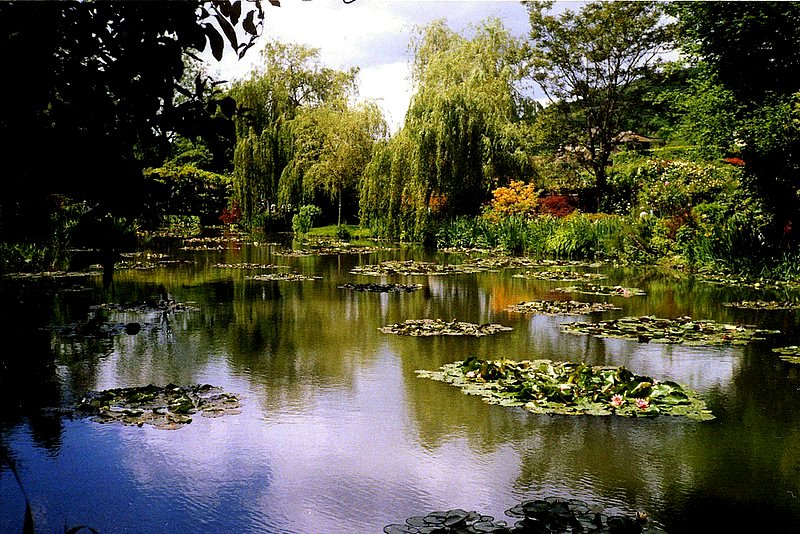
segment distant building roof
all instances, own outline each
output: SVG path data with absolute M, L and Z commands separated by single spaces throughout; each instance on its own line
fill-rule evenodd
M 645 137 L 632 131 L 623 131 L 616 135 L 613 140 L 616 143 L 652 143 L 658 141 L 657 139 Z

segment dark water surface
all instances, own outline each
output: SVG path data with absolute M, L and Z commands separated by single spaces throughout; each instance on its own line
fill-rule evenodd
M 267 245 L 230 246 L 222 251 L 170 251 L 170 257 L 192 260 L 148 270 L 117 270 L 111 286 L 104 289 L 100 278 L 2 283 L 3 384 L 0 443 L 15 464 L 30 501 L 37 532 L 63 532 L 65 526 L 87 525 L 101 532 L 161 532 L 380 533 L 384 526 L 435 510 L 461 508 L 511 520 L 503 512 L 523 500 L 553 496 L 580 499 L 616 512 L 644 510 L 668 532 L 800 532 L 800 368 L 778 360 L 770 342 L 724 348 L 650 344 L 561 334 L 558 323 L 589 318 L 528 316 L 505 311 L 507 306 L 535 298 L 558 298 L 549 290 L 565 283 L 512 278 L 513 270 L 449 276 L 374 278 L 349 274 L 352 266 L 399 258 L 459 263 L 464 257 L 408 248 L 362 255 L 291 257 L 276 255 L 282 247 Z M 432 369 L 469 356 L 583 361 L 599 365 L 623 365 L 637 373 L 680 382 L 700 392 L 718 418 L 705 424 L 678 418 L 634 419 L 530 415 L 520 409 L 489 405 L 446 384 L 416 378 L 415 369 Z M 578 300 L 613 301 L 624 309 L 594 316 L 596 321 L 626 315 L 688 316 L 781 329 L 780 345 L 800 343 L 800 312 L 750 312 L 722 306 L 727 301 L 799 297 L 742 288 L 727 288 L 646 269 L 590 268 L 611 276 L 604 284 L 642 287 L 648 296 L 626 298 L 573 295 Z M 242 396 L 242 414 L 212 419 L 196 416 L 190 425 L 174 431 L 96 423 L 60 412 L 89 390 L 169 383 L 210 383 Z M 42 328 L 86 320 L 91 304 L 144 302 L 166 295 L 199 308 L 162 319 L 156 314 L 109 312 L 110 322 L 159 322 L 161 328 L 116 337 L 107 345 L 67 341 Z M 385 324 L 427 317 L 509 325 L 515 330 L 483 338 L 416 338 L 386 335 L 377 330 Z M 0 532 L 21 532 L 25 508 L 24 498 L 9 468 L 0 468 Z M 321 279 L 302 282 L 266 282 L 245 279 L 254 272 L 214 267 L 218 263 L 278 263 Z M 345 282 L 422 283 L 425 288 L 414 293 L 388 294 L 353 292 L 336 287 Z

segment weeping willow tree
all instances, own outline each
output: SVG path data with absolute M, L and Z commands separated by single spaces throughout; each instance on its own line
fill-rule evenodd
M 350 107 L 344 100 L 325 105 L 309 107 L 301 111 L 292 123 L 295 146 L 294 158 L 285 176 L 290 191 L 301 190 L 304 198 L 312 198 L 321 192 L 338 204 L 337 224 L 342 225 L 342 214 L 343 196 L 355 193 L 364 169 L 369 162 L 376 142 L 387 137 L 387 126 L 380 110 L 373 101 Z M 293 178 L 294 182 L 290 184 L 289 175 Z
M 267 44 L 261 55 L 261 63 L 246 80 L 234 84 L 230 92 L 241 110 L 236 120 L 236 144 L 234 154 L 234 181 L 235 195 L 246 221 L 252 224 L 258 215 L 270 210 L 272 206 L 287 206 L 297 200 L 295 167 L 291 166 L 295 146 L 291 124 L 303 108 L 322 105 L 326 102 L 340 100 L 354 89 L 356 71 L 342 72 L 322 66 L 319 56 L 319 50 L 301 45 L 274 43 Z
M 527 117 L 534 108 L 519 86 L 525 76 L 522 45 L 494 18 L 475 28 L 472 39 L 452 31 L 440 20 L 422 29 L 412 44 L 413 58 L 412 71 L 415 90 L 403 129 L 391 140 L 380 147 L 365 171 L 361 187 L 361 215 L 363 224 L 384 235 L 420 241 L 430 235 L 437 221 L 461 215 L 477 214 L 492 189 L 512 179 L 527 179 L 531 172 L 526 142 L 528 128 Z

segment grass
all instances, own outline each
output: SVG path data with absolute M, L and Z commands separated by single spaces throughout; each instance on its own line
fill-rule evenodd
M 312 228 L 306 235 L 308 237 L 327 237 L 334 238 L 338 237 L 340 231 L 338 226 L 334 224 L 335 225 L 330 225 Z M 361 239 L 368 239 L 372 237 L 369 229 L 360 227 L 356 225 L 342 225 L 347 231 L 351 237 L 352 240 Z

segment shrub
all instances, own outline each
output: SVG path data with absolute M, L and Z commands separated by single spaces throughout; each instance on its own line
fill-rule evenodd
M 492 192 L 493 198 L 490 204 L 487 216 L 497 221 L 504 217 L 512 216 L 532 216 L 537 213 L 539 202 L 539 191 L 537 191 L 533 183 L 527 183 L 512 180 L 507 187 L 501 187 L 496 189 Z
M 308 233 L 312 227 L 314 218 L 321 214 L 321 209 L 314 205 L 302 205 L 299 210 L 298 213 L 293 216 L 292 221 L 292 228 L 295 233 L 300 234 Z
M 541 213 L 547 215 L 551 215 L 555 217 L 565 217 L 573 212 L 577 209 L 577 203 L 574 198 L 566 195 L 548 195 L 539 200 Z

